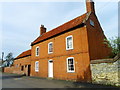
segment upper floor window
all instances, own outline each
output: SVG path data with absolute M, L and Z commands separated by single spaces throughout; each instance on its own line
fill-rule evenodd
M 73 49 L 73 36 L 71 35 L 69 36 L 67 36 L 66 39 L 66 50 L 67 50 Z
M 36 61 L 35 64 L 35 72 L 38 72 L 39 70 L 39 61 Z
M 36 56 L 39 56 L 39 45 L 38 47 L 37 45 L 36 49 L 35 53 L 36 51 Z
M 94 26 L 94 23 L 91 19 L 90 21 L 90 25 Z
M 68 58 L 67 59 L 67 72 L 75 72 L 75 68 L 74 61 L 74 57 L 70 57 Z
M 48 54 L 53 53 L 53 42 L 49 42 L 51 43 L 48 43 Z

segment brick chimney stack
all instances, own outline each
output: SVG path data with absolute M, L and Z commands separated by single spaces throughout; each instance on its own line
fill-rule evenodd
M 91 12 L 95 13 L 94 3 L 93 0 L 86 0 L 86 8 L 87 12 Z
M 40 35 L 44 35 L 42 34 L 46 33 L 46 29 L 43 24 L 42 26 L 41 24 L 40 31 Z

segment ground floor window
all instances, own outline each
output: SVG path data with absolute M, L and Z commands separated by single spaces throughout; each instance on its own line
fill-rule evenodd
M 75 72 L 75 68 L 74 61 L 74 57 L 68 57 L 67 60 L 67 72 Z
M 39 61 L 36 61 L 35 64 L 35 72 L 38 72 L 39 70 Z

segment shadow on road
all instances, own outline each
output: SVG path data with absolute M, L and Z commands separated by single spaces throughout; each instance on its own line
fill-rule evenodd
M 7 79 L 16 78 L 20 78 L 26 75 L 11 75 L 9 76 L 2 76 L 2 79 Z
M 102 88 L 101 90 L 107 90 L 103 88 L 112 88 L 110 89 L 112 90 L 119 89 L 119 87 L 105 85 L 95 84 L 89 83 L 77 82 L 73 82 L 58 80 L 51 80 L 34 77 L 30 77 L 34 79 L 30 79 L 29 77 L 22 78 L 22 77 L 26 76 L 24 75 L 19 75 L 7 74 L 3 74 L 2 78 L 3 80 L 3 84 L 4 82 L 5 87 L 24 87 L 24 88 L 28 87 L 26 88 L 30 87 L 34 88 L 34 87 L 38 88 L 43 87 L 47 88 L 45 87 L 49 88 L 48 87 L 61 87 L 67 89 L 65 90 L 69 90 L 71 88 Z M 20 81 L 21 82 L 17 81 L 13 83 L 12 84 L 14 86 L 12 86 L 11 86 L 11 81 L 12 82 L 16 80 L 19 80 L 20 79 Z M 13 80 L 14 78 L 16 79 L 14 80 Z M 18 77 L 19 79 L 17 79 Z M 21 77 L 22 79 L 21 81 Z M 49 90 L 51 89 L 47 89 Z
M 114 88 L 119 88 L 118 87 L 105 85 L 97 84 L 88 83 L 82 82 L 73 82 L 73 87 L 80 88 L 80 87 L 87 88 L 113 88 L 113 89 L 114 90 Z

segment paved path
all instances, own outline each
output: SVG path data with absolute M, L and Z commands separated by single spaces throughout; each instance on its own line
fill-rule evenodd
M 40 78 L 30 77 L 20 75 L 22 76 L 18 75 L 12 74 L 9 74 L 3 73 L 2 80 L 2 88 L 106 88 L 106 87 L 110 88 L 110 86 L 96 85 L 84 83 L 78 83 L 66 81 L 60 80 L 52 80 Z

